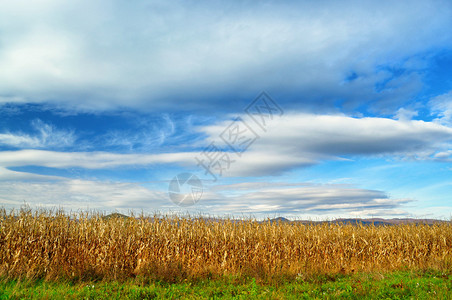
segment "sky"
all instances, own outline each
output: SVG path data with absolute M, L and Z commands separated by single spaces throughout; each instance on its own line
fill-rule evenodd
M 383 1 L 115 1 L 0 0 L 0 206 L 9 210 L 27 205 L 33 208 L 61 208 L 67 211 L 135 212 L 264 218 L 281 216 L 292 219 L 323 220 L 337 218 L 452 218 L 452 55 L 452 2 L 444 0 Z

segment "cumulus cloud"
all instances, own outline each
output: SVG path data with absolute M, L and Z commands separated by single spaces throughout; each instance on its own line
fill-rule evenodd
M 332 1 L 313 3 L 247 3 L 233 1 L 225 5 L 215 1 L 207 4 L 155 1 L 151 3 L 138 2 L 125 4 L 118 1 L 73 1 L 63 4 L 56 1 L 42 0 L 33 4 L 17 1 L 0 3 L 0 66 L 0 101 L 50 102 L 68 108 L 100 110 L 127 106 L 137 108 L 170 108 L 179 103 L 198 109 L 211 105 L 218 106 L 225 98 L 213 96 L 235 90 L 237 96 L 251 97 L 263 89 L 292 93 L 303 94 L 310 105 L 323 106 L 324 102 L 345 99 L 352 106 L 365 101 L 380 101 L 380 109 L 396 106 L 418 90 L 422 84 L 418 65 L 411 62 L 419 53 L 451 46 L 452 7 L 448 1 L 423 0 L 412 2 L 373 1 L 336 3 Z M 396 61 L 404 61 L 400 67 L 406 71 L 396 76 L 390 69 Z

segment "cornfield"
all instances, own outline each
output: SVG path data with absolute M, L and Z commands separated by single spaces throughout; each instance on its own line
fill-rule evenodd
M 123 279 L 139 276 L 161 280 L 178 281 L 190 278 L 209 278 L 226 275 L 247 275 L 259 278 L 272 278 L 283 275 L 289 278 L 316 273 L 346 273 L 375 270 L 388 271 L 406 268 L 451 268 L 452 256 L 452 224 L 447 222 L 430 225 L 417 224 L 390 226 L 371 226 L 327 224 L 311 224 L 222 220 L 211 220 L 200 218 L 162 217 L 106 218 L 99 214 L 84 213 L 71 215 L 60 212 L 41 212 L 22 211 L 16 214 L 2 210 L 0 214 L 0 278 L 43 278 L 47 279 L 70 278 L 82 280 Z

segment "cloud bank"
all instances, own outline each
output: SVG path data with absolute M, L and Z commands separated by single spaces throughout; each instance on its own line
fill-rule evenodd
M 449 1 L 434 0 L 406 1 L 363 1 L 359 3 L 348 1 L 338 3 L 333 1 L 286 3 L 230 1 L 226 4 L 215 1 L 203 4 L 190 1 L 167 2 L 163 1 L 124 3 L 117 1 L 102 1 L 92 2 L 80 0 L 63 3 L 53 0 L 40 0 L 35 2 L 13 1 L 0 3 L 0 102 L 50 103 L 67 109 L 84 110 L 101 110 L 128 107 L 151 110 L 160 108 L 171 109 L 177 104 L 184 103 L 184 109 L 229 108 L 231 103 L 225 100 L 224 95 L 233 95 L 235 99 L 249 99 L 265 88 L 286 99 L 296 94 L 305 97 L 303 102 L 292 101 L 291 105 L 313 106 L 319 109 L 331 109 L 336 101 L 343 101 L 343 107 L 356 107 L 368 103 L 380 111 L 398 107 L 422 87 L 422 75 L 431 56 L 424 54 L 451 48 L 452 44 L 452 6 Z

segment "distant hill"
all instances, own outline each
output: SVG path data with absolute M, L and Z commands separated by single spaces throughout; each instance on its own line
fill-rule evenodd
M 283 223 L 287 222 L 291 222 L 291 221 L 283 217 L 277 217 L 279 218 L 270 219 L 270 221 L 271 223 L 276 222 L 285 222 Z
M 432 219 L 425 219 L 403 218 L 401 219 L 399 218 L 388 219 L 378 218 L 362 219 L 356 218 L 358 219 L 338 219 L 333 222 L 346 223 L 353 223 L 357 224 L 360 223 L 364 225 L 366 224 L 383 225 L 388 225 L 409 224 L 413 224 L 411 223 L 420 224 L 427 224 L 431 225 L 437 223 L 446 222 L 444 221 Z
M 117 213 L 111 213 L 111 214 L 104 216 L 103 217 L 103 218 L 109 220 L 107 219 L 119 218 L 126 219 L 130 217 L 128 216 L 123 214 Z
M 426 219 L 404 218 L 394 218 L 392 219 L 374 218 L 363 219 L 359 218 L 340 218 L 330 221 L 315 221 L 301 220 L 291 221 L 294 222 L 307 224 L 312 223 L 316 224 L 318 223 L 347 224 L 357 225 L 361 224 L 362 225 L 374 225 L 378 226 L 387 225 L 412 224 L 426 224 L 431 225 L 436 223 L 449 222 L 445 221 L 433 219 Z M 284 218 L 288 222 L 292 222 Z

